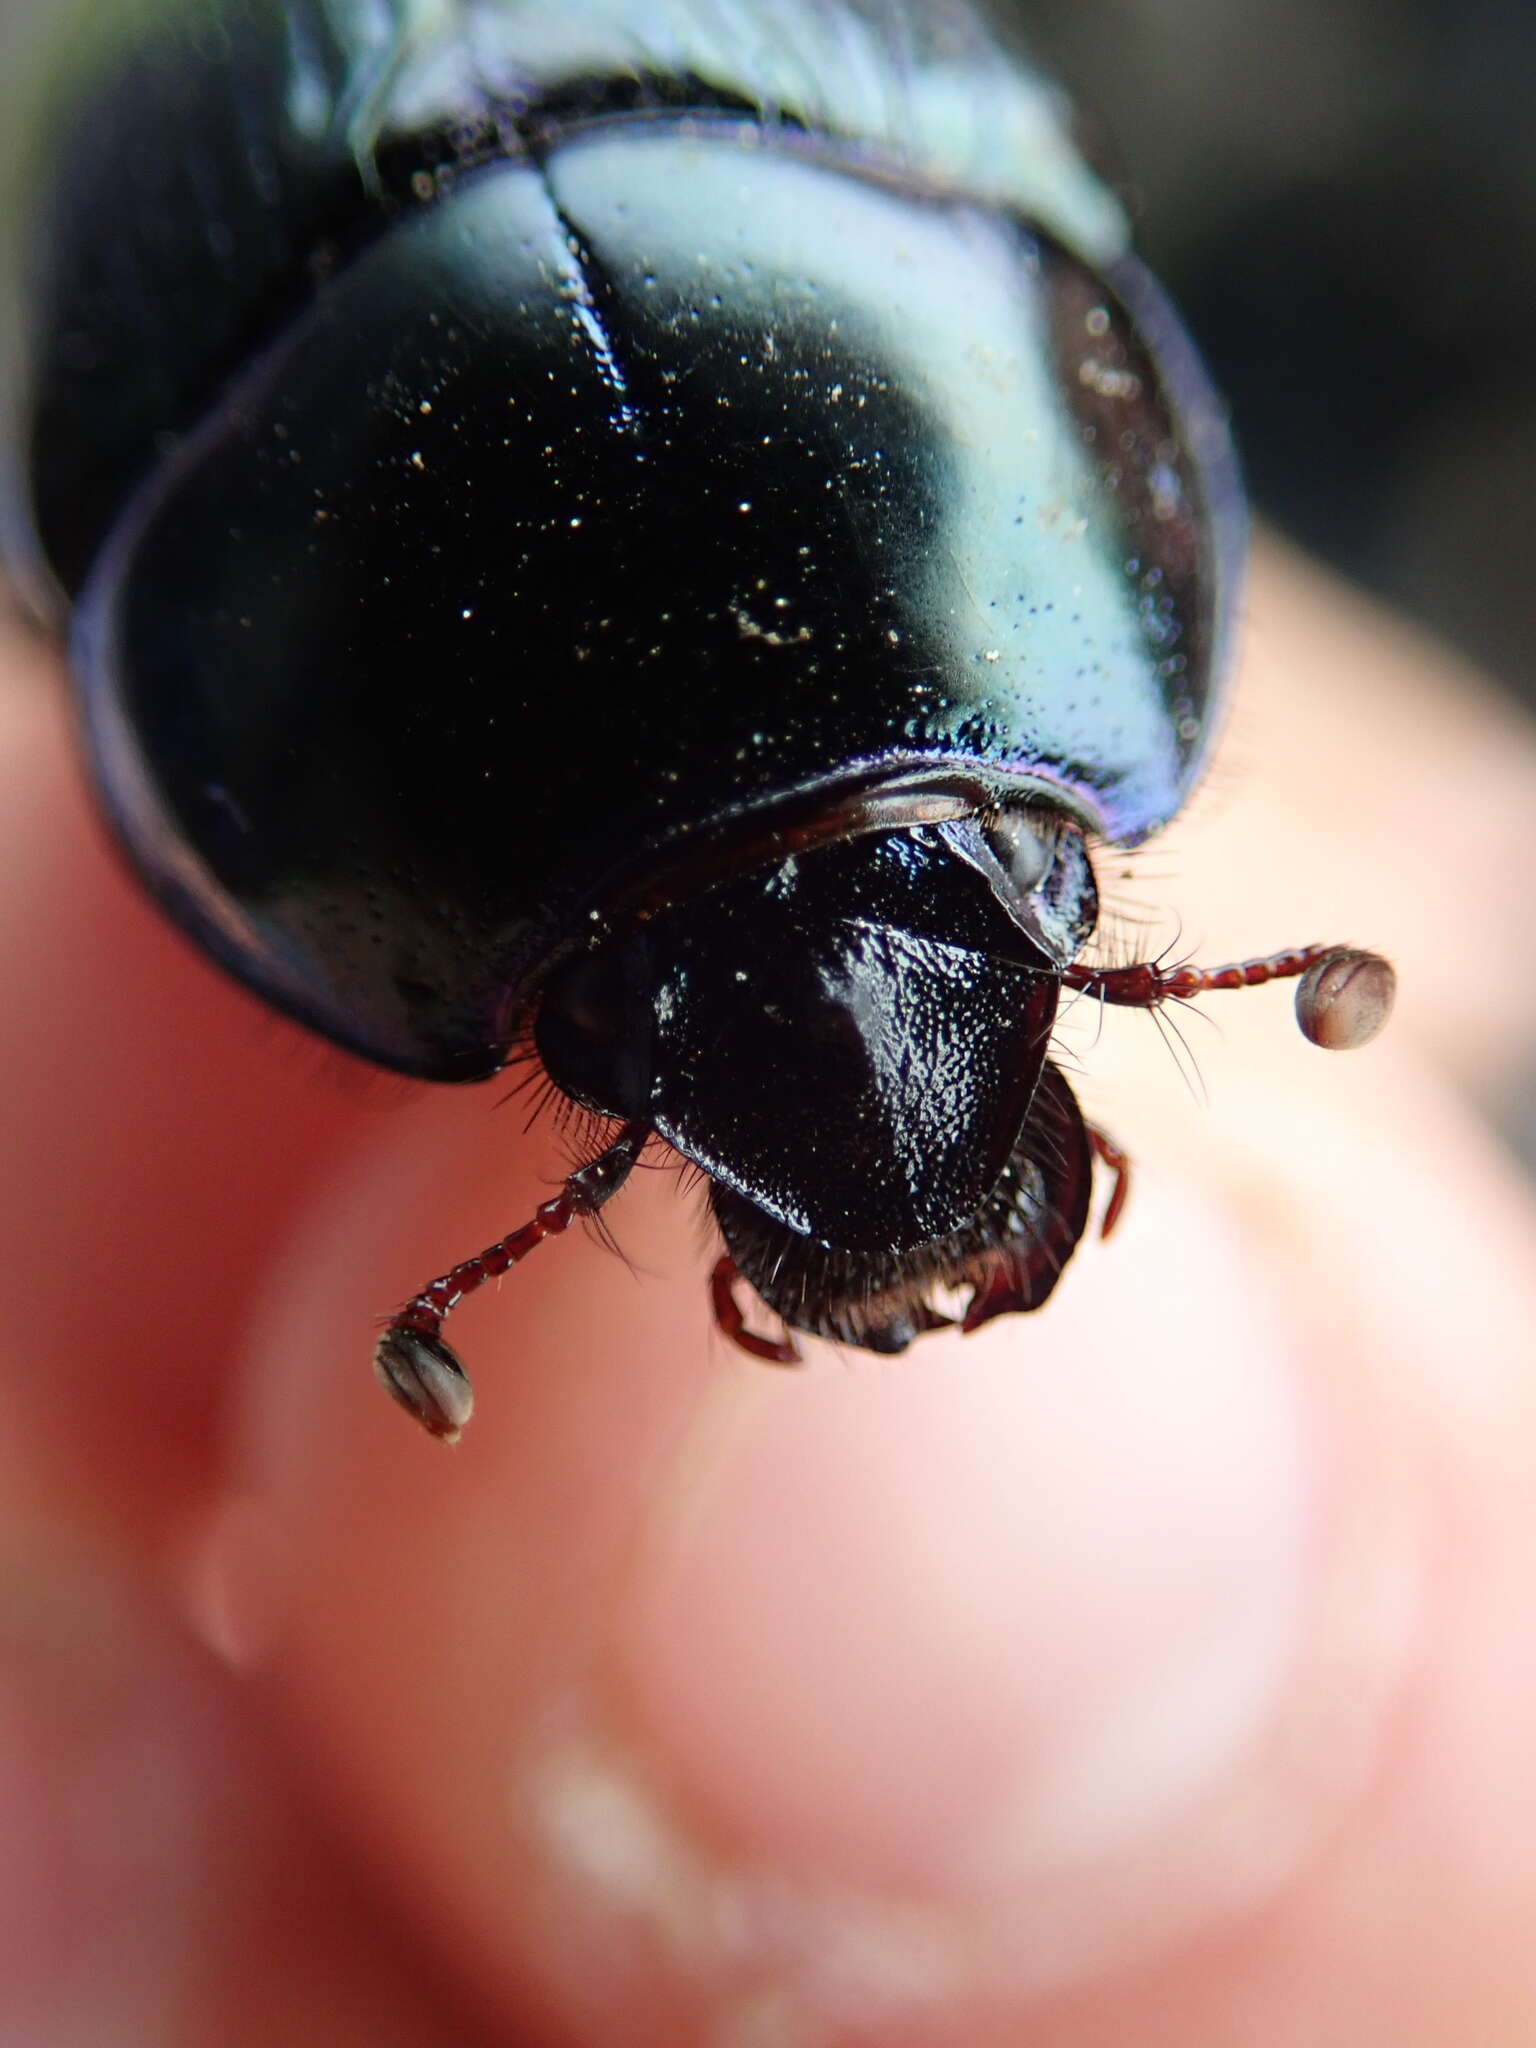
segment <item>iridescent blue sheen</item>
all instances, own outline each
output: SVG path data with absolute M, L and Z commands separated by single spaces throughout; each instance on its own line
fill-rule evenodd
M 675 878 L 706 839 L 714 869 L 824 800 L 963 774 L 984 799 L 1047 796 L 1110 842 L 1140 841 L 1180 809 L 1213 727 L 1243 526 L 1224 421 L 1174 316 L 1129 252 L 1119 206 L 1075 156 L 1060 96 L 967 11 L 888 4 L 571 4 L 159 4 L 79 56 L 71 120 L 36 196 L 30 365 L 18 429 L 33 551 L 74 606 L 73 651 L 99 783 L 129 852 L 172 913 L 273 1002 L 383 1065 L 447 1080 L 495 1070 L 539 981 L 656 873 Z

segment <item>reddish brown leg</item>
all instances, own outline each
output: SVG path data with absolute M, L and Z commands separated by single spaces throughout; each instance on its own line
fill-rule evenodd
M 547 1238 L 565 1232 L 578 1217 L 595 1214 L 618 1192 L 630 1174 L 650 1133 L 645 1125 L 625 1124 L 614 1144 L 567 1179 L 560 1193 L 540 1206 L 524 1226 L 435 1280 L 394 1315 L 375 1352 L 375 1369 L 384 1386 L 430 1433 L 453 1442 L 472 1413 L 473 1391 L 454 1352 L 440 1337 L 443 1321 L 459 1302 L 489 1280 L 507 1272 Z
M 758 1335 L 746 1328 L 746 1318 L 735 1296 L 735 1282 L 741 1277 L 729 1253 L 721 1255 L 711 1274 L 711 1298 L 715 1320 L 722 1333 L 740 1348 L 756 1358 L 781 1365 L 792 1365 L 799 1362 L 802 1355 L 798 1343 L 787 1330 L 783 1338 L 775 1341 Z
M 1085 1127 L 1095 1155 L 1114 1176 L 1114 1183 L 1100 1228 L 1101 1239 L 1108 1239 L 1121 1217 L 1130 1191 L 1131 1163 L 1129 1156 L 1100 1129 L 1088 1123 Z
M 1110 1004 L 1150 1008 L 1170 999 L 1188 998 L 1208 992 L 1240 988 L 1302 976 L 1317 963 L 1333 958 L 1341 948 L 1315 945 L 1206 970 L 1190 965 L 1166 968 L 1153 961 L 1103 969 L 1074 964 L 1063 973 L 1064 983 Z

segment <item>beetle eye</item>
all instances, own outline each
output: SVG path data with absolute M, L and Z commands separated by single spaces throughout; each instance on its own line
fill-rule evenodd
M 1056 856 L 1059 822 L 1038 810 L 1017 809 L 1000 811 L 984 827 L 988 844 L 1020 897 L 1028 899 L 1040 889 L 1051 869 Z

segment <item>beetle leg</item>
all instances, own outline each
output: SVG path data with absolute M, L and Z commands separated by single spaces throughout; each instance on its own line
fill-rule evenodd
M 964 1334 L 970 1334 L 1000 1316 L 1029 1312 L 1051 1291 L 1063 1263 L 1049 1237 L 1043 1237 L 1024 1251 L 1001 1249 L 990 1258 L 976 1279 L 971 1299 L 960 1324 Z
M 970 1334 L 1001 1315 L 1032 1312 L 1048 1298 L 1077 1242 L 1076 1232 L 1064 1233 L 1059 1219 L 1048 1219 L 1034 1238 L 998 1247 L 977 1270 L 971 1299 L 961 1322 L 962 1332 Z
M 799 1345 L 788 1329 L 782 1339 L 774 1340 L 758 1336 L 746 1327 L 746 1318 L 735 1296 L 735 1283 L 740 1276 L 734 1261 L 728 1253 L 722 1253 L 711 1274 L 711 1300 L 716 1323 L 724 1335 L 753 1357 L 772 1363 L 790 1365 L 798 1363 L 802 1355 Z
M 1099 1128 L 1091 1124 L 1085 1124 L 1088 1139 L 1097 1158 L 1114 1176 L 1114 1183 L 1099 1231 L 1101 1240 L 1107 1240 L 1115 1228 L 1124 1210 L 1130 1190 L 1131 1164 L 1129 1156 Z
M 442 1322 L 463 1298 L 522 1260 L 546 1238 L 563 1233 L 579 1217 L 596 1214 L 624 1185 L 650 1133 L 646 1125 L 628 1122 L 607 1150 L 569 1176 L 559 1194 L 539 1206 L 533 1217 L 519 1229 L 432 1282 L 394 1316 L 375 1350 L 374 1367 L 383 1385 L 432 1434 L 453 1442 L 472 1412 L 473 1392 L 454 1351 L 441 1340 Z

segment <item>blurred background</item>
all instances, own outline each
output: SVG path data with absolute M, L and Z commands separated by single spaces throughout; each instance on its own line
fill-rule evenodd
M 1110 162 L 1132 201 L 1144 253 L 1181 303 L 1232 405 L 1254 497 L 1264 513 L 1338 568 L 1449 637 L 1536 705 L 1536 577 L 1530 555 L 1536 520 L 1536 7 L 1531 0 L 1013 0 L 1012 10 L 1036 46 L 1104 124 Z
M 1536 4 L 1531 0 L 996 0 L 1082 100 L 1103 161 L 1132 204 L 1144 253 L 1181 303 L 1233 407 L 1254 496 L 1262 512 L 1339 569 L 1447 636 L 1536 706 L 1536 577 L 1527 558 L 1536 521 Z M 52 0 L 0 0 L 0 61 L 26 24 L 46 19 Z

